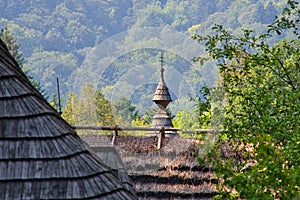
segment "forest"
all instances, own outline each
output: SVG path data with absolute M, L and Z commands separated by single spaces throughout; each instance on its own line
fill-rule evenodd
M 68 107 L 68 101 L 76 101 L 72 97 L 82 96 L 83 88 L 89 88 L 84 84 L 89 83 L 103 95 L 109 104 L 115 103 L 132 104 L 132 109 L 121 111 L 129 114 L 125 124 L 133 122 L 138 117 L 145 118 L 138 123 L 149 124 L 149 116 L 155 112 L 155 107 L 151 100 L 159 78 L 159 58 L 160 52 L 164 52 L 164 62 L 166 69 L 166 77 L 173 100 L 170 109 L 174 116 L 178 114 L 178 119 L 174 123 L 185 128 L 200 128 L 198 114 L 190 110 L 197 110 L 197 104 L 204 99 L 200 91 L 203 86 L 212 87 L 219 76 L 215 63 L 211 62 L 199 63 L 192 60 L 205 52 L 203 46 L 197 44 L 190 38 L 195 34 L 209 34 L 214 24 L 221 24 L 229 29 L 234 33 L 240 34 L 243 29 L 250 27 L 257 33 L 263 32 L 266 28 L 265 24 L 271 23 L 275 16 L 280 13 L 287 1 L 281 0 L 247 0 L 243 1 L 231 0 L 215 0 L 211 1 L 197 0 L 149 0 L 145 1 L 129 0 L 87 0 L 83 1 L 75 0 L 52 1 L 28 0 L 18 2 L 5 0 L 0 0 L 0 26 L 2 30 L 2 35 L 9 34 L 15 38 L 20 54 L 23 58 L 22 65 L 50 101 L 57 106 L 56 78 L 59 78 L 61 98 L 64 107 Z M 113 112 L 115 106 L 110 105 L 109 112 Z M 188 120 L 186 116 L 191 116 L 189 122 L 182 122 Z M 134 76 L 137 82 L 130 82 Z
M 214 144 L 204 144 L 203 149 L 210 145 L 214 146 L 202 157 L 198 157 L 199 162 L 212 166 L 219 180 L 217 199 L 298 199 L 300 195 L 299 182 L 300 166 L 299 154 L 300 144 L 299 116 L 300 52 L 300 13 L 299 2 L 291 0 L 169 0 L 149 0 L 145 1 L 131 0 L 67 0 L 59 1 L 25 0 L 20 2 L 0 0 L 0 26 L 2 30 L 0 36 L 4 40 L 22 68 L 36 88 L 48 99 L 49 103 L 59 111 L 56 83 L 57 77 L 61 83 L 62 117 L 71 124 L 90 125 L 117 125 L 148 126 L 156 109 L 151 100 L 159 79 L 159 67 L 165 67 L 165 79 L 170 91 L 173 101 L 168 110 L 172 117 L 174 126 L 189 130 L 204 128 L 223 130 Z M 163 62 L 158 61 L 162 52 L 164 56 Z

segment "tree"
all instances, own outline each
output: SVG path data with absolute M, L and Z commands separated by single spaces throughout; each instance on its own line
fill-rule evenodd
M 66 104 L 65 108 L 63 110 L 62 117 L 71 124 L 82 125 L 91 125 L 106 126 L 110 126 L 115 125 L 114 118 L 112 111 L 112 105 L 97 88 L 96 90 L 91 84 L 87 83 L 82 87 L 81 96 L 79 96 L 70 92 L 67 97 Z
M 49 103 L 56 111 L 60 113 L 62 112 L 61 107 L 61 99 L 59 99 L 57 92 L 58 91 L 53 90 L 51 97 L 49 101 Z
M 66 100 L 66 104 L 64 108 L 63 109 L 62 116 L 69 124 L 73 125 L 77 124 L 74 122 L 76 122 L 75 115 L 77 107 L 74 106 L 79 104 L 79 100 L 78 96 L 71 92 L 67 95 Z
M 18 44 L 16 40 L 11 34 L 8 28 L 9 27 L 4 27 L 1 31 L 0 35 L 0 39 L 5 43 L 10 53 L 15 59 L 19 65 L 22 70 L 25 70 L 23 69 L 24 59 L 22 54 L 19 50 L 20 45 Z M 25 71 L 26 75 L 28 75 L 28 71 Z
M 257 36 L 253 34 L 253 30 L 243 30 L 243 35 L 237 36 L 230 33 L 220 25 L 213 26 L 214 34 L 206 36 L 197 35 L 193 37 L 206 45 L 209 56 L 217 61 L 221 73 L 223 86 L 226 93 L 227 106 L 225 115 L 224 130 L 216 147 L 208 156 L 209 160 L 214 162 L 214 169 L 220 180 L 218 187 L 220 193 L 216 198 L 225 199 L 287 199 L 298 198 L 300 194 L 299 186 L 300 162 L 299 158 L 300 148 L 300 117 L 299 113 L 300 107 L 300 49 L 299 34 L 300 11 L 298 2 L 289 0 L 280 17 L 276 17 L 273 23 L 269 25 L 266 33 Z M 294 37 L 283 39 L 275 44 L 267 43 L 271 38 L 280 34 Z
M 95 91 L 94 101 L 96 109 L 96 115 L 98 123 L 98 125 L 103 126 L 110 126 L 115 125 L 115 121 L 113 113 L 112 106 L 111 102 L 106 99 L 105 98 L 103 94 L 97 89 Z
M 211 112 L 210 114 L 211 108 L 210 95 L 210 91 L 208 87 L 203 87 L 200 91 L 200 95 L 197 95 L 195 99 L 193 100 L 197 102 L 197 113 L 199 117 L 198 122 L 200 127 L 206 127 L 210 125 L 210 120 Z
M 196 110 L 189 110 L 185 109 L 187 110 L 181 110 L 177 113 L 175 118 L 172 121 L 173 125 L 175 128 L 179 128 L 185 130 L 193 130 L 197 128 L 199 128 L 199 126 L 197 122 L 199 117 L 198 116 Z
M 155 114 L 157 112 L 158 108 L 154 107 L 153 107 L 146 109 L 144 114 L 140 116 L 139 116 L 134 120 L 132 121 L 132 125 L 135 126 L 150 126 L 152 123 L 152 118 Z
M 131 102 L 131 101 L 126 98 L 127 97 L 121 96 L 114 104 L 114 114 L 115 118 L 117 118 L 119 122 L 116 123 L 118 124 L 125 125 L 129 125 L 131 124 L 133 120 L 135 120 L 139 118 L 138 112 L 136 108 Z

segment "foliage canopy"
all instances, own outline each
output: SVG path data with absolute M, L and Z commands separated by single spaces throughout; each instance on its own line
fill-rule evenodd
M 225 116 L 224 131 L 216 148 L 208 156 L 214 160 L 215 171 L 220 178 L 219 190 L 220 194 L 217 198 L 236 199 L 287 199 L 298 198 L 300 194 L 299 184 L 300 166 L 299 156 L 300 146 L 300 87 L 300 50 L 299 33 L 300 9 L 297 1 L 288 1 L 287 7 L 283 10 L 282 15 L 276 18 L 273 23 L 269 25 L 266 33 L 255 35 L 252 29 L 244 29 L 239 36 L 232 34 L 221 25 L 217 25 L 213 27 L 214 34 L 206 36 L 197 35 L 193 37 L 206 45 L 209 56 L 217 61 L 221 73 L 223 86 L 225 90 L 227 103 Z M 274 44 L 268 42 L 270 38 L 283 33 L 289 33 L 294 37 L 283 39 Z M 223 146 L 228 146 L 232 156 L 227 156 Z

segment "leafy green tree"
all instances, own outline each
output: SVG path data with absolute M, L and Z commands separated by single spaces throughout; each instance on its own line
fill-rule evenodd
M 298 2 L 289 0 L 281 15 L 275 19 L 273 23 L 269 25 L 266 33 L 259 35 L 254 35 L 252 30 L 244 30 L 241 36 L 232 35 L 220 25 L 215 25 L 213 29 L 214 34 L 206 36 L 196 35 L 194 38 L 205 44 L 210 57 L 217 60 L 221 75 L 227 102 L 224 125 L 224 131 L 217 146 L 208 156 L 209 160 L 214 162 L 214 169 L 220 180 L 218 187 L 220 193 L 216 198 L 225 199 L 296 199 L 300 197 L 299 185 L 300 163 L 299 155 L 300 151 L 300 117 L 299 113 L 300 107 L 300 64 L 300 35 L 299 31 L 300 13 Z M 288 34 L 294 37 L 284 39 L 275 44 L 269 43 L 270 38 L 278 36 L 278 34 Z
M 113 113 L 112 106 L 111 102 L 106 99 L 105 98 L 103 94 L 97 89 L 95 91 L 94 101 L 96 109 L 96 115 L 98 123 L 98 125 L 105 126 L 110 126 L 115 125 L 115 121 Z
M 78 96 L 71 92 L 67 95 L 66 99 L 66 103 L 65 107 L 64 107 L 62 112 L 62 116 L 69 124 L 73 125 L 77 124 L 75 123 L 76 121 L 75 117 L 78 107 L 77 107 L 79 104 L 79 100 Z
M 200 94 L 193 100 L 197 102 L 197 108 L 196 108 L 198 116 L 199 116 L 198 122 L 200 127 L 204 127 L 206 128 L 210 125 L 210 121 L 211 113 L 210 115 L 211 107 L 211 103 L 209 99 L 210 91 L 208 87 L 204 87 L 200 90 Z
M 158 108 L 154 107 L 150 107 L 152 108 L 148 108 L 145 112 L 139 119 L 140 122 L 141 120 L 142 124 L 143 124 L 147 126 L 151 125 L 152 123 L 152 118 L 155 114 L 157 112 Z
M 136 10 L 135 16 L 135 23 L 132 27 L 151 27 L 166 26 L 166 25 L 170 26 L 179 30 L 184 30 L 188 27 L 189 23 L 188 14 L 187 10 L 189 6 L 189 5 L 188 1 L 169 0 L 164 5 L 162 2 L 158 1 L 152 1 L 142 7 L 139 8 L 141 9 Z
M 172 121 L 173 125 L 175 128 L 179 128 L 185 130 L 193 130 L 199 128 L 199 126 L 197 122 L 198 120 L 198 116 L 196 110 L 179 110 L 174 119 Z
M 67 95 L 66 105 L 63 110 L 62 117 L 71 124 L 82 125 L 91 125 L 106 126 L 110 126 L 115 125 L 114 118 L 112 111 L 112 105 L 97 88 L 96 90 L 91 84 L 88 83 L 83 86 L 80 97 L 76 95 L 71 92 Z
M 135 120 L 139 118 L 138 112 L 135 106 L 132 104 L 130 100 L 129 100 L 125 97 L 120 97 L 114 104 L 114 115 L 118 120 L 117 124 L 124 125 L 129 125 L 131 124 L 133 120 Z
M 189 101 L 193 103 L 194 105 L 193 109 L 187 109 L 179 110 L 175 117 L 172 120 L 174 127 L 184 129 L 182 130 L 187 130 L 204 129 L 211 128 L 212 124 L 211 125 L 211 120 L 213 109 L 211 105 L 213 101 L 211 100 L 212 96 L 210 93 L 211 91 L 212 90 L 205 86 L 200 90 L 199 94 L 194 97 L 190 97 Z

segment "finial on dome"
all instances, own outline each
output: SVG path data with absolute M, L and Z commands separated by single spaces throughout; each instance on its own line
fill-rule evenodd
M 161 68 L 163 68 L 163 62 L 164 64 L 163 56 L 163 52 L 161 52 L 160 58 Z
M 164 79 L 163 74 L 164 70 L 163 65 L 164 62 L 163 57 L 163 52 L 161 52 L 160 60 L 161 66 L 161 70 L 160 68 L 161 74 L 161 79 L 163 80 Z

